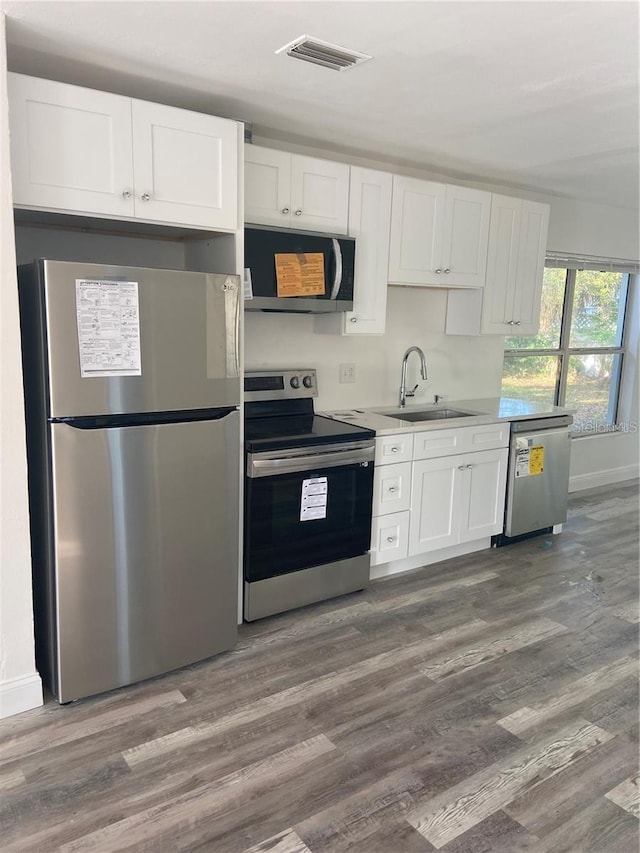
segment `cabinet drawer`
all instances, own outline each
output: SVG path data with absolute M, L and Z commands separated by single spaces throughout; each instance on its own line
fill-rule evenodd
M 411 462 L 405 462 L 392 465 L 385 465 L 375 468 L 374 479 L 373 514 L 375 516 L 407 510 L 410 506 L 411 484 Z
M 379 466 L 401 462 L 409 461 L 413 458 L 414 438 L 413 433 L 404 433 L 400 434 L 380 436 L 375 438 L 375 465 Z
M 418 460 L 435 458 L 460 453 L 464 451 L 465 433 L 465 428 L 428 430 L 415 433 L 414 440 L 414 459 Z
M 409 512 L 405 511 L 379 517 L 373 519 L 372 526 L 371 555 L 371 565 L 376 565 L 407 557 L 408 548 L 409 524 Z
M 463 451 L 469 452 L 507 447 L 509 443 L 510 427 L 510 422 L 500 422 L 500 423 L 472 426 L 464 428 L 464 442 Z
M 507 447 L 509 443 L 510 422 L 500 422 L 500 423 L 418 432 L 414 435 L 414 460 L 435 458 L 459 453 L 463 453 Z

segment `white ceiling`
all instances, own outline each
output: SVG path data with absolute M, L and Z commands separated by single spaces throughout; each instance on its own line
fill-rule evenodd
M 637 209 L 639 192 L 639 52 L 638 2 L 549 0 L 493 2 L 348 0 L 325 2 L 285 1 L 125 2 L 0 0 L 0 9 L 6 13 L 9 69 L 212 112 L 252 123 L 254 135 L 306 144 L 345 154 L 357 154 L 465 180 L 479 180 Z M 303 33 L 372 55 L 374 60 L 345 72 L 334 72 L 274 52 Z

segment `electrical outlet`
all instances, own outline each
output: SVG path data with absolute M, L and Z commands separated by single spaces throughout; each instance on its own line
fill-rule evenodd
M 339 365 L 339 383 L 355 383 L 355 377 L 356 367 L 355 363 L 344 363 Z

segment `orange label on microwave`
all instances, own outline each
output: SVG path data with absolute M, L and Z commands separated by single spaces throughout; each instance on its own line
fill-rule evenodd
M 283 297 L 325 295 L 324 254 L 320 253 L 287 253 L 275 254 L 275 261 L 277 288 L 277 297 Z

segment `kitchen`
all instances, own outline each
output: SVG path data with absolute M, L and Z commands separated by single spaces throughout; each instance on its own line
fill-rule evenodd
M 444 334 L 447 297 L 445 290 L 422 292 L 409 288 L 391 287 L 388 291 L 386 333 L 382 337 L 363 338 L 317 335 L 313 317 L 247 315 L 245 319 L 245 358 L 248 366 L 259 367 L 303 364 L 318 368 L 320 395 L 316 402 L 318 410 L 391 405 L 397 396 L 401 357 L 407 346 L 417 343 L 427 353 L 430 381 L 420 383 L 415 403 L 431 402 L 435 393 L 443 395 L 445 402 L 460 399 L 495 396 L 499 393 L 503 342 L 494 336 L 453 338 Z M 610 257 L 637 257 L 633 252 L 635 237 L 633 223 L 621 212 L 554 196 L 549 247 L 558 250 L 595 253 Z M 7 677 L 20 678 L 31 672 L 28 605 L 30 598 L 24 571 L 8 582 L 8 595 L 2 598 L 17 616 L 9 616 L 11 628 L 7 646 L 10 664 Z M 607 471 L 633 465 L 638 453 L 632 436 L 604 436 L 598 446 L 601 467 L 594 467 L 593 453 L 587 448 L 573 456 L 573 475 L 596 482 Z M 5 537 L 3 526 L 3 547 L 9 547 L 8 565 L 27 562 L 24 538 L 18 534 L 25 524 L 18 517 L 20 510 L 9 503 L 2 522 L 9 530 Z M 355 383 L 339 383 L 338 376 L 341 364 L 355 364 Z M 328 149 L 320 152 L 309 147 L 289 143 L 287 150 L 330 158 Z M 3 417 L 19 417 L 21 402 L 18 397 L 13 404 L 3 403 Z M 580 229 L 571 230 L 579 210 Z M 362 164 L 374 168 L 381 165 L 368 159 Z M 419 381 L 418 375 L 409 377 L 412 385 Z M 55 233 L 44 237 L 55 244 Z M 10 228 L 9 220 L 3 219 L 3 228 Z M 168 244 L 164 249 L 168 255 L 174 249 Z M 419 176 L 429 178 L 430 174 L 420 171 Z M 7 362 L 3 354 L 3 372 Z

